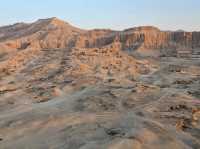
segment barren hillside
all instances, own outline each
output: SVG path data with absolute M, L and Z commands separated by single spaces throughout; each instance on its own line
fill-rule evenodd
M 41 19 L 31 24 L 19 23 L 8 26 L 0 27 L 0 148 L 39 149 L 47 148 L 58 149 L 62 148 L 71 149 L 124 149 L 141 148 L 155 149 L 172 148 L 179 149 L 188 148 L 200 149 L 200 32 L 168 31 L 162 31 L 155 27 L 149 26 L 137 27 L 119 31 L 103 29 L 87 30 L 80 29 L 56 18 L 48 19 Z

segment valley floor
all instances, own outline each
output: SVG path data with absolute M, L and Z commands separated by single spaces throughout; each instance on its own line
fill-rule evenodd
M 4 75 L 0 81 L 0 148 L 3 149 L 42 149 L 46 148 L 59 149 L 130 149 L 134 148 L 139 149 L 143 148 L 152 149 L 180 149 L 187 148 L 196 149 L 200 148 L 200 61 L 197 59 L 187 59 L 171 57 L 165 57 L 157 59 L 149 57 L 144 59 L 140 57 L 137 60 L 138 66 L 151 69 L 141 69 L 139 74 L 127 75 L 120 73 L 105 72 L 96 65 L 95 70 L 86 64 L 90 64 L 89 59 L 84 59 L 84 55 L 75 62 L 71 59 L 76 54 L 77 50 L 71 51 L 73 55 L 65 54 L 66 51 L 55 51 L 42 52 L 41 57 L 34 58 L 21 71 L 8 75 Z M 78 74 L 79 71 L 74 70 L 79 62 L 86 63 L 79 68 L 84 74 Z M 100 59 L 98 62 L 100 67 L 106 66 Z M 121 69 L 127 69 L 122 64 Z M 118 60 L 112 60 L 111 64 Z M 126 63 L 126 59 L 120 62 Z M 118 71 L 123 73 L 123 70 Z

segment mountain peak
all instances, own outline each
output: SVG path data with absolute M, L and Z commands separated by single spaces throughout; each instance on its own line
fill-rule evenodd
M 51 24 L 55 25 L 59 25 L 68 24 L 68 23 L 58 18 L 54 17 L 50 18 L 49 19 Z
M 70 24 L 56 17 L 50 17 L 52 18 L 40 19 L 36 22 L 38 23 L 45 22 L 48 24 L 54 25 L 57 26 L 69 24 L 68 25 Z
M 64 21 L 56 17 L 50 17 L 52 18 L 40 19 L 34 23 L 33 24 L 37 25 L 43 28 L 52 29 L 52 28 L 57 29 L 55 28 L 59 29 L 58 28 L 62 29 L 66 31 L 69 30 L 67 31 L 71 30 L 69 31 L 79 32 L 83 31 L 83 30 L 76 27 L 67 22 Z

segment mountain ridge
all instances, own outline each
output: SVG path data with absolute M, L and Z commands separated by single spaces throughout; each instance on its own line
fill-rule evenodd
M 189 54 L 194 50 L 198 52 L 200 48 L 200 32 L 176 32 L 162 31 L 156 27 L 150 26 L 143 26 L 126 29 L 122 31 L 117 31 L 106 29 L 83 30 L 73 26 L 55 17 L 52 18 L 40 19 L 35 22 L 27 24 L 20 23 L 13 25 L 0 28 L 0 55 L 6 55 L 11 56 L 10 61 L 3 67 L 18 67 L 15 65 L 27 61 L 29 58 L 34 56 L 42 50 L 47 49 L 55 49 L 90 48 L 101 48 L 114 47 L 117 49 L 131 53 L 138 51 L 138 52 L 142 51 L 145 53 L 149 53 L 146 51 L 154 51 L 155 56 L 159 55 L 166 56 L 176 56 L 179 51 L 188 51 Z M 9 64 L 14 64 L 13 66 Z
M 143 26 L 126 29 L 122 31 L 117 31 L 105 29 L 100 29 L 86 30 L 80 29 L 69 24 L 55 17 L 51 18 L 45 19 L 39 19 L 38 21 L 28 24 L 17 24 L 0 28 L 0 41 L 1 47 L 5 47 L 9 49 L 13 48 L 20 49 L 26 42 L 30 42 L 30 47 L 35 48 L 44 49 L 57 48 L 80 47 L 102 47 L 113 43 L 118 40 L 122 45 L 123 49 L 136 50 L 140 48 L 143 49 L 176 49 L 184 47 L 191 48 L 200 48 L 200 32 L 184 32 L 162 31 L 156 27 L 150 26 Z

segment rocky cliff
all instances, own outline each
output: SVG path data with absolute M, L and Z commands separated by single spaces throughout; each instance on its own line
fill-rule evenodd
M 173 49 L 186 48 L 193 49 L 200 48 L 200 32 L 179 32 L 161 31 L 157 28 L 150 26 L 146 26 L 133 28 L 122 31 L 116 31 L 99 29 L 93 30 L 84 30 L 74 27 L 67 23 L 56 18 L 51 18 L 49 19 L 41 19 L 35 22 L 30 24 L 20 23 L 0 28 L 0 44 L 1 50 L 16 49 L 24 49 L 28 48 L 45 49 L 60 48 L 77 47 L 81 47 L 85 48 L 89 47 L 91 48 L 98 47 L 102 47 L 117 42 L 121 43 L 121 48 L 131 50 L 146 49 Z
M 119 41 L 126 49 L 135 50 L 142 48 L 145 49 L 172 49 L 187 48 L 192 49 L 196 48 L 200 48 L 200 32 L 179 32 L 161 31 L 158 29 L 154 27 L 149 26 L 145 26 L 143 27 L 138 27 L 130 29 L 125 30 L 120 32 L 113 32 L 104 37 L 101 37 L 97 40 L 99 44 L 98 46 L 101 46 L 103 41 L 103 45 L 106 44 L 110 44 L 116 41 Z

